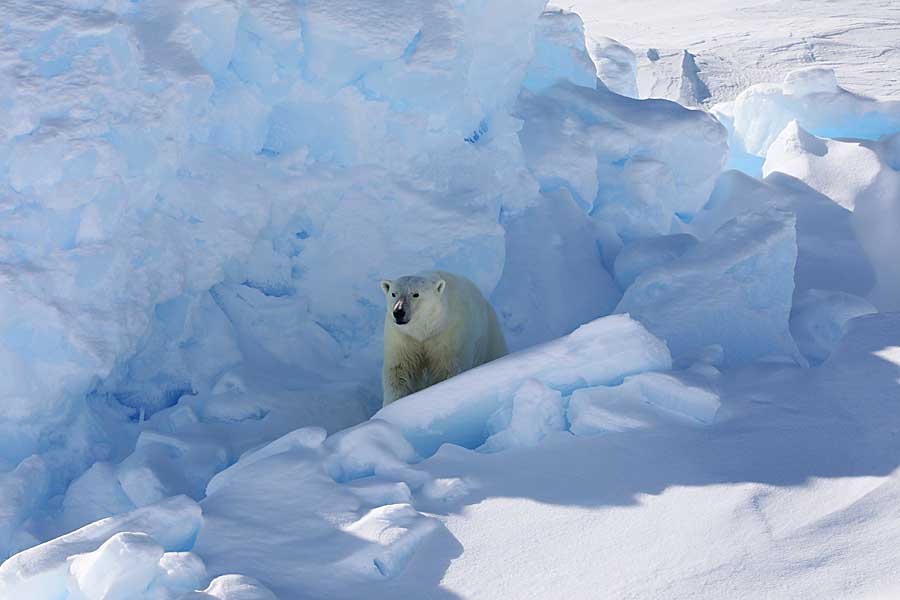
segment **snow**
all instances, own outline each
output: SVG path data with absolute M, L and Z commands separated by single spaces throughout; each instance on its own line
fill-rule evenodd
M 176 496 L 151 506 L 140 508 L 124 515 L 103 519 L 46 543 L 21 552 L 0 565 L 0 590 L 3 598 L 57 598 L 78 582 L 67 578 L 71 567 L 68 558 L 96 552 L 118 534 L 140 533 L 144 535 L 134 550 L 136 555 L 145 558 L 159 547 L 168 552 L 184 551 L 190 548 L 202 524 L 201 508 L 194 502 L 183 496 Z M 117 546 L 127 543 L 130 538 L 125 537 L 90 559 L 86 558 L 80 563 L 88 572 L 85 577 L 91 579 L 89 565 L 98 560 L 103 563 L 99 575 L 111 567 L 128 568 L 127 562 L 108 558 L 110 551 L 115 558 Z M 119 585 L 114 577 L 107 585 Z M 140 570 L 133 575 L 142 576 Z M 103 582 L 89 582 L 97 585 Z
M 527 410 L 529 392 L 520 388 L 524 379 L 538 379 L 544 386 L 563 393 L 570 393 L 579 387 L 616 383 L 628 375 L 645 371 L 666 370 L 672 366 L 668 347 L 639 323 L 625 315 L 613 315 L 584 325 L 566 337 L 493 361 L 390 404 L 376 413 L 373 423 L 381 420 L 396 426 L 411 443 L 420 455 L 430 456 L 442 443 L 452 443 L 468 447 L 478 447 L 486 441 L 489 422 L 502 420 L 494 415 L 512 403 L 514 413 L 517 396 L 522 410 Z M 538 417 L 544 411 L 531 409 Z M 514 428 L 510 434 L 513 438 L 517 433 Z
M 731 169 L 721 175 L 707 204 L 690 225 L 691 232 L 701 239 L 706 239 L 729 220 L 745 214 L 774 209 L 793 213 L 796 217 L 797 239 L 797 262 L 794 272 L 795 288 L 797 292 L 812 288 L 841 290 L 864 297 L 871 292 L 875 281 L 875 273 L 851 221 L 852 214 L 828 198 L 816 192 L 803 182 L 778 172 L 770 174 L 763 182 Z
M 0 599 L 269 600 L 275 598 L 894 597 L 897 589 L 900 336 L 900 133 L 896 43 L 898 8 L 882 2 L 776 2 L 610 3 L 585 0 L 560 9 L 541 0 L 449 1 L 310 0 L 0 3 L 0 537 Z M 496 308 L 512 353 L 380 409 L 381 280 L 438 267 L 471 277 Z
M 788 322 L 794 288 L 794 266 L 797 259 L 797 241 L 794 215 L 773 210 L 739 216 L 727 222 L 707 239 L 688 250 L 678 258 L 643 272 L 626 291 L 615 312 L 629 313 L 666 342 L 676 358 L 693 353 L 710 344 L 720 344 L 724 350 L 725 365 L 735 365 L 766 357 L 779 355 L 792 359 L 801 358 L 789 331 Z
M 753 155 L 764 156 L 778 136 L 792 121 L 796 121 L 805 129 L 814 134 L 830 137 L 854 137 L 872 139 L 900 130 L 900 101 L 888 99 L 880 100 L 854 94 L 838 86 L 833 72 L 820 66 L 790 71 L 782 84 L 760 84 L 746 89 L 734 100 L 733 111 L 734 140 L 738 147 Z
M 850 320 L 863 315 L 877 313 L 876 307 L 866 300 L 845 292 L 810 289 L 796 296 L 792 309 L 790 326 L 792 334 L 804 356 L 813 361 L 820 362 L 828 357 L 843 336 L 846 323 Z
M 196 591 L 182 597 L 186 600 L 277 600 L 276 596 L 269 590 L 252 578 L 235 575 L 224 575 L 214 579 L 206 589 L 201 592 Z
M 667 421 L 689 422 L 711 424 L 720 406 L 718 394 L 709 389 L 710 385 L 690 385 L 690 379 L 683 381 L 685 374 L 643 373 L 625 378 L 622 384 L 614 387 L 592 387 L 576 390 L 572 395 L 568 408 L 568 416 L 572 433 L 582 436 L 608 432 L 622 432 L 666 426 Z
M 597 78 L 610 90 L 620 95 L 634 98 L 638 98 L 637 79 L 637 62 L 634 53 L 631 49 L 614 39 L 604 36 L 592 37 L 587 42 L 589 52 L 596 67 Z
M 489 420 L 489 427 L 492 433 L 481 447 L 485 451 L 497 451 L 517 446 L 536 446 L 547 433 L 566 430 L 566 420 L 562 395 L 559 391 L 551 389 L 536 379 L 526 380 L 514 393 L 510 406 L 499 409 Z
M 730 101 L 753 84 L 778 82 L 797 67 L 822 66 L 835 70 L 838 80 L 857 93 L 870 96 L 897 96 L 900 91 L 900 79 L 897 75 L 900 58 L 895 50 L 898 33 L 898 7 L 892 2 L 839 0 L 825 4 L 785 0 L 760 3 L 753 0 L 706 0 L 675 4 L 665 0 L 646 0 L 639 5 L 591 0 L 578 0 L 566 6 L 583 16 L 587 36 L 613 36 L 633 49 L 637 56 L 641 97 L 661 97 L 677 99 L 681 81 L 680 63 L 684 49 L 691 52 L 712 95 L 711 103 Z
M 609 314 L 621 297 L 621 291 L 613 280 L 605 255 L 614 253 L 622 245 L 619 237 L 610 227 L 590 218 L 577 204 L 566 188 L 544 194 L 540 203 L 515 215 L 504 215 L 503 222 L 506 233 L 505 262 L 503 274 L 492 295 L 492 301 L 504 326 L 508 348 L 518 350 L 555 339 L 602 314 Z M 571 282 L 573 277 L 580 282 L 576 290 L 572 289 Z M 538 295 L 532 290 L 542 290 Z
M 110 598 L 112 600 L 124 600 L 136 590 L 143 590 L 149 587 L 154 578 L 158 564 L 164 553 L 164 549 L 149 536 L 142 533 L 120 533 L 113 536 L 94 552 L 76 556 L 70 559 L 70 575 L 74 580 L 70 596 L 80 599 L 96 597 Z
M 526 162 L 545 192 L 566 188 L 576 201 L 596 219 L 611 225 L 623 239 L 671 233 L 674 221 L 688 219 L 703 206 L 722 168 L 726 152 L 726 132 L 722 125 L 703 111 L 691 110 L 665 100 L 638 100 L 617 95 L 602 86 L 595 90 L 562 82 L 537 94 L 523 93 L 515 114 L 524 121 L 520 135 Z
M 792 121 L 784 129 L 769 148 L 763 168 L 764 177 L 775 171 L 795 177 L 850 211 L 854 211 L 857 201 L 865 201 L 865 195 L 879 196 L 884 195 L 895 196 L 900 190 L 900 174 L 884 165 L 875 151 L 858 142 L 848 142 L 819 138 L 803 130 L 796 121 Z
M 895 258 L 900 250 L 895 233 L 900 221 L 900 172 L 890 165 L 889 137 L 883 144 L 874 144 L 863 141 L 844 141 L 818 138 L 804 130 L 793 120 L 782 132 L 769 149 L 763 168 L 763 173 L 779 172 L 795 177 L 853 213 L 851 221 L 857 237 L 875 271 L 875 285 L 868 297 L 882 310 L 897 310 L 900 306 L 896 302 L 900 273 Z
M 410 507 L 409 489 L 387 486 L 377 489 L 372 486 L 355 487 L 337 482 L 374 474 L 380 478 L 406 477 L 418 487 L 423 485 L 403 459 L 412 460 L 410 445 L 392 429 L 374 421 L 317 447 L 282 444 L 243 468 L 241 461 L 222 474 L 203 502 L 204 524 L 193 550 L 203 558 L 211 575 L 250 571 L 279 597 L 302 596 L 326 597 L 334 593 L 350 597 L 353 586 L 382 580 L 402 570 L 422 542 L 440 524 Z M 326 568 L 333 575 L 324 579 L 321 575 Z M 252 511 L 245 510 L 249 501 L 256 506 Z
M 666 264 L 679 257 L 696 244 L 698 239 L 689 234 L 681 233 L 636 240 L 624 246 L 616 257 L 614 267 L 616 281 L 622 289 L 627 289 L 641 273 L 655 267 Z

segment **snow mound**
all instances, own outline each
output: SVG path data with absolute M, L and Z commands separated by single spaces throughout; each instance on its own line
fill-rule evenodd
M 888 159 L 892 156 L 890 142 L 878 143 L 833 140 L 816 137 L 802 129 L 796 121 L 792 121 L 773 143 L 769 150 L 762 172 L 767 174 L 777 171 L 796 177 L 853 213 L 851 220 L 857 239 L 865 250 L 876 276 L 876 284 L 869 296 L 878 307 L 884 310 L 900 309 L 900 267 L 896 258 L 900 252 L 900 241 L 896 235 L 900 222 L 900 172 L 891 167 Z
M 336 434 L 327 440 L 326 446 L 332 453 L 328 469 L 332 477 L 339 482 L 374 475 L 408 475 L 407 464 L 419 460 L 416 452 L 397 427 L 381 420 L 372 420 Z
M 192 592 L 181 597 L 177 600 L 279 600 L 276 596 L 267 588 L 253 578 L 239 575 L 223 575 L 214 579 L 205 590 Z
M 430 456 L 444 442 L 475 448 L 485 443 L 489 435 L 489 424 L 497 411 L 508 410 L 515 416 L 515 409 L 510 409 L 524 379 L 535 379 L 552 391 L 536 391 L 525 388 L 519 395 L 518 410 L 525 422 L 520 425 L 512 416 L 510 423 L 517 429 L 509 436 L 535 436 L 540 432 L 528 432 L 534 418 L 544 420 L 544 407 L 553 412 L 553 390 L 566 394 L 580 387 L 614 383 L 633 373 L 671 369 L 671 358 L 666 345 L 627 315 L 613 315 L 584 325 L 568 336 L 497 360 L 471 370 L 386 406 L 373 419 L 385 421 L 397 427 L 423 457 Z
M 159 563 L 164 554 L 164 549 L 151 537 L 143 533 L 126 533 L 115 534 L 95 551 L 91 553 L 78 555 L 70 559 L 70 573 L 73 583 L 70 597 L 79 600 L 87 600 L 91 598 L 102 598 L 112 600 L 127 600 L 134 597 L 136 591 L 147 589 L 156 577 Z
M 422 540 L 440 526 L 438 521 L 426 518 L 407 504 L 399 504 L 378 507 L 344 529 L 348 533 L 369 543 L 362 550 L 351 555 L 338 565 L 346 564 L 352 569 L 362 568 L 362 575 L 368 575 L 374 571 L 379 575 L 385 577 L 393 577 L 404 568 Z
M 202 557 L 211 575 L 245 572 L 260 580 L 278 596 L 352 597 L 346 586 L 391 578 L 401 572 L 420 546 L 440 527 L 438 522 L 411 507 L 411 489 L 420 489 L 430 478 L 408 466 L 419 458 L 397 429 L 382 421 L 371 421 L 323 440 L 319 430 L 301 429 L 250 453 L 212 480 L 202 504 L 205 522 L 191 551 Z M 332 574 L 327 579 L 320 576 L 326 571 Z
M 493 433 L 480 448 L 485 451 L 496 451 L 519 446 L 536 446 L 547 433 L 555 431 L 564 431 L 567 427 L 563 399 L 561 393 L 548 387 L 536 380 L 527 380 L 514 392 L 510 406 L 501 409 L 489 419 L 489 428 Z
M 767 176 L 772 172 L 777 171 L 800 179 L 817 191 L 827 196 L 848 210 L 853 211 L 859 198 L 864 201 L 866 196 L 885 194 L 895 196 L 900 193 L 900 174 L 883 164 L 877 152 L 863 143 L 840 141 L 816 137 L 804 130 L 796 120 L 788 124 L 768 149 L 762 175 Z
M 708 239 L 697 245 L 672 262 L 644 272 L 626 291 L 615 312 L 630 314 L 667 342 L 675 357 L 693 353 L 705 346 L 717 344 L 724 348 L 726 365 L 739 364 L 769 355 L 780 355 L 802 360 L 788 329 L 788 321 L 794 288 L 794 267 L 797 256 L 795 217 L 791 214 L 775 210 L 740 216 L 727 222 Z
M 45 461 L 39 456 L 30 456 L 18 464 L 12 471 L 0 474 L 0 541 L 4 546 L 17 545 L 16 535 L 17 529 L 38 511 L 49 488 L 50 470 Z M 26 538 L 25 543 L 30 545 L 31 539 Z
M 78 530 L 17 554 L 0 565 L 0 598 L 28 598 L 38 600 L 65 597 L 66 592 L 84 585 L 88 598 L 97 597 L 100 589 L 117 590 L 120 598 L 122 593 L 134 592 L 132 588 L 121 589 L 119 581 L 150 580 L 159 575 L 158 564 L 164 552 L 177 552 L 190 549 L 203 522 L 200 508 L 193 500 L 177 495 L 158 504 L 140 508 L 126 514 L 97 521 Z M 113 577 L 105 576 L 109 571 L 118 571 Z M 67 559 L 80 555 L 70 563 Z M 71 568 L 73 577 L 68 577 Z
M 116 465 L 106 462 L 96 462 L 69 486 L 63 499 L 61 526 L 67 531 L 73 531 L 93 522 L 110 516 L 129 512 L 137 507 L 126 494 L 118 478 Z
M 622 384 L 612 387 L 601 386 L 578 389 L 572 394 L 568 407 L 568 419 L 571 424 L 570 429 L 575 435 L 590 435 L 607 432 L 621 432 L 656 428 L 672 422 L 703 424 L 709 425 L 713 422 L 720 405 L 718 394 L 704 386 L 678 375 L 666 373 L 643 373 L 626 378 Z
M 735 100 L 731 111 L 733 118 L 733 141 L 738 150 L 760 157 L 765 157 L 769 148 L 789 123 L 796 120 L 803 129 L 821 137 L 838 138 L 845 137 L 875 140 L 883 135 L 900 131 L 900 100 L 879 100 L 854 94 L 838 86 L 833 70 L 822 67 L 808 67 L 789 72 L 782 84 L 758 84 L 745 89 Z
M 118 463 L 97 462 L 69 486 L 62 501 L 62 513 L 54 525 L 59 534 L 73 530 L 95 520 L 129 511 L 181 493 L 199 501 L 237 468 L 242 468 L 262 456 L 258 447 L 275 438 L 279 444 L 267 446 L 271 450 L 280 444 L 313 447 L 322 443 L 328 432 L 353 425 L 366 417 L 365 405 L 361 405 L 357 386 L 337 385 L 311 388 L 302 392 L 270 391 L 255 381 L 228 371 L 210 392 L 191 397 L 173 407 L 162 410 L 142 425 L 133 450 Z M 310 423 L 318 423 L 325 427 L 302 427 Z M 239 458 L 238 464 L 226 470 Z

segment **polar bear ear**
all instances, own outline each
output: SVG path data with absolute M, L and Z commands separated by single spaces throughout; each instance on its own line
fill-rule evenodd
M 382 280 L 381 283 L 381 289 L 382 287 L 384 293 L 387 294 L 390 292 L 392 282 L 389 280 Z
M 441 295 L 444 291 L 446 283 L 443 279 L 440 279 L 436 284 L 435 289 L 438 295 Z

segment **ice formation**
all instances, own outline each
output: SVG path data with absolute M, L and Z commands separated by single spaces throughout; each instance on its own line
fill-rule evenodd
M 584 325 L 568 336 L 470 370 L 387 406 L 374 415 L 376 420 L 383 420 L 399 428 L 421 455 L 430 455 L 443 443 L 453 443 L 468 447 L 475 447 L 485 443 L 490 421 L 494 434 L 514 428 L 506 437 L 517 435 L 516 407 L 521 413 L 530 404 L 545 403 L 552 412 L 552 390 L 567 393 L 586 385 L 612 384 L 632 373 L 671 369 L 671 357 L 665 344 L 648 332 L 646 328 L 626 315 L 614 315 Z M 523 379 L 535 379 L 551 390 L 537 394 L 521 388 Z M 539 406 L 529 411 L 535 414 L 526 421 L 543 420 L 542 411 Z M 510 416 L 505 418 L 497 411 L 509 411 Z M 497 426 L 505 421 L 508 425 Z
M 805 131 L 796 120 L 790 122 L 769 147 L 763 169 L 764 176 L 777 171 L 800 179 L 817 191 L 827 196 L 846 209 L 854 212 L 858 198 L 864 202 L 866 196 L 895 195 L 900 188 L 900 175 L 885 166 L 876 152 L 862 143 L 819 138 Z
M 875 271 L 875 285 L 869 296 L 881 310 L 895 310 L 900 308 L 900 267 L 896 258 L 900 252 L 900 242 L 896 233 L 900 227 L 900 173 L 893 164 L 892 137 L 881 142 L 851 141 L 818 138 L 802 129 L 796 121 L 791 121 L 769 148 L 763 168 L 764 175 L 777 172 L 795 177 L 852 213 L 850 218 L 855 234 Z
M 707 204 L 697 215 L 688 229 L 700 239 L 709 238 L 720 227 L 735 217 L 773 209 L 793 214 L 796 218 L 797 240 L 797 263 L 794 269 L 795 290 L 799 292 L 810 288 L 839 290 L 861 296 L 869 295 L 875 283 L 875 273 L 851 222 L 852 214 L 829 198 L 817 192 L 801 181 L 778 172 L 770 174 L 763 182 L 737 171 L 728 170 L 719 178 Z
M 726 151 L 726 131 L 718 122 L 703 111 L 690 110 L 672 102 L 661 100 L 637 100 L 617 95 L 603 87 L 594 90 L 564 82 L 548 88 L 539 94 L 523 93 L 515 114 L 524 121 L 520 135 L 526 162 L 545 192 L 566 188 L 576 201 L 596 219 L 611 224 L 624 239 L 671 233 L 676 221 L 687 220 L 704 205 L 724 162 Z
M 600 36 L 588 39 L 588 49 L 595 65 L 598 79 L 610 90 L 620 95 L 635 98 L 639 97 L 637 82 L 637 61 L 634 53 L 630 48 L 611 38 Z
M 706 240 L 687 251 L 679 258 L 643 272 L 626 291 L 615 311 L 637 318 L 652 332 L 665 340 L 676 357 L 692 353 L 711 344 L 719 344 L 724 348 L 726 364 L 734 365 L 771 355 L 799 358 L 799 353 L 788 329 L 788 322 L 794 288 L 794 266 L 798 255 L 794 217 L 788 213 L 771 210 L 737 217 L 727 222 Z
M 840 87 L 832 70 L 824 67 L 809 67 L 792 71 L 787 74 L 782 84 L 759 84 L 746 89 L 735 99 L 731 112 L 733 120 L 734 141 L 740 149 L 756 156 L 765 157 L 769 148 L 783 130 L 795 119 L 802 128 L 817 136 L 833 138 L 853 138 L 876 139 L 883 135 L 900 130 L 900 100 L 879 100 L 854 94 Z
M 791 316 L 791 332 L 801 352 L 811 361 L 820 362 L 826 359 L 843 336 L 846 323 L 857 317 L 878 312 L 876 307 L 864 299 L 846 292 L 809 289 L 797 296 L 794 301 Z
M 80 489 L 99 481 L 99 492 L 108 490 L 136 460 L 141 466 L 142 485 L 121 500 L 138 504 L 151 498 L 134 494 L 160 494 L 160 486 L 183 482 L 185 476 L 198 477 L 198 484 L 208 480 L 197 504 L 185 496 L 165 498 L 85 527 L 15 556 L 0 567 L 0 590 L 15 597 L 31 593 L 37 599 L 63 593 L 120 596 L 120 589 L 145 589 L 149 600 L 155 590 L 173 590 L 189 582 L 199 591 L 208 577 L 248 571 L 281 598 L 295 594 L 351 596 L 358 585 L 395 577 L 442 525 L 415 508 L 420 503 L 448 502 L 468 494 L 467 483 L 455 478 L 435 478 L 415 466 L 444 443 L 460 443 L 490 451 L 536 445 L 546 434 L 570 430 L 565 408 L 570 394 L 587 386 L 614 385 L 630 374 L 623 385 L 638 387 L 640 397 L 662 409 L 706 421 L 710 415 L 702 391 L 647 372 L 670 369 L 669 351 L 638 322 L 616 314 L 585 325 L 568 337 L 498 360 L 389 405 L 373 419 L 329 436 L 319 427 L 298 428 L 263 446 L 247 450 L 232 464 L 210 478 L 203 461 L 188 457 L 184 470 L 151 460 L 157 457 L 145 441 L 115 469 L 94 467 L 71 487 Z M 86 494 L 74 496 L 95 511 L 109 508 L 109 497 L 94 505 Z M 202 448 L 202 437 L 195 434 L 193 448 Z M 326 567 L 336 577 L 319 576 Z M 128 556 L 122 563 L 108 557 Z
M 0 3 L 0 559 L 0 597 L 33 599 L 256 600 L 302 597 L 419 597 L 422 590 L 403 575 L 430 560 L 429 577 L 454 560 L 449 524 L 467 501 L 474 507 L 533 493 L 524 478 L 558 468 L 592 481 L 596 469 L 616 476 L 563 498 L 549 487 L 534 494 L 540 506 L 606 503 L 630 510 L 666 489 L 760 481 L 758 462 L 723 483 L 726 462 L 699 476 L 698 462 L 661 473 L 638 461 L 688 447 L 692 459 L 741 428 L 779 429 L 793 408 L 748 424 L 782 385 L 825 398 L 874 432 L 864 448 L 892 439 L 897 357 L 895 318 L 875 311 L 900 308 L 897 229 L 900 206 L 900 104 L 846 92 L 827 68 L 795 70 L 780 84 L 753 86 L 710 112 L 639 96 L 635 53 L 618 41 L 586 35 L 579 15 L 535 1 L 246 0 L 242 2 L 81 0 L 76 2 Z M 378 413 L 382 306 L 378 280 L 434 267 L 468 275 L 495 304 L 514 353 L 390 405 Z M 650 51 L 647 60 L 674 65 L 673 96 L 697 106 L 710 96 L 694 53 Z M 591 447 L 616 453 L 619 461 L 573 459 L 557 464 L 557 457 Z M 483 475 L 508 459 L 520 469 L 498 479 Z M 733 460 L 754 455 L 751 438 Z M 784 476 L 792 484 L 809 478 L 805 471 Z M 745 387 L 758 374 L 762 389 Z
M 622 289 L 627 289 L 641 273 L 650 269 L 670 262 L 683 254 L 697 244 L 697 240 L 693 235 L 681 233 L 636 240 L 624 246 L 616 257 L 614 268 L 616 281 Z
M 279 418 L 259 393 L 285 398 L 347 381 L 347 371 L 359 372 L 341 402 L 367 405 L 378 362 L 379 278 L 439 265 L 468 275 L 488 293 L 497 285 L 504 267 L 504 232 L 499 215 L 539 201 L 537 186 L 522 163 L 515 122 L 508 117 L 534 53 L 535 26 L 544 2 L 404 4 L 312 3 L 304 7 L 278 0 L 227 5 L 105 2 L 62 6 L 7 4 L 0 9 L 5 28 L 0 55 L 4 103 L 0 124 L 0 228 L 0 343 L 1 460 L 9 470 L 35 453 L 51 466 L 45 485 L 30 485 L 34 498 L 14 500 L 14 529 L 96 460 L 118 462 L 133 449 L 140 423 L 189 396 L 211 400 L 182 408 L 177 419 L 268 422 Z M 212 393 L 225 372 L 250 372 L 248 393 Z M 498 39 L 489 25 L 501 16 L 518 24 Z M 174 490 L 162 481 L 155 492 L 131 490 L 145 501 Z M 364 411 L 331 421 L 342 427 L 367 416 Z M 0 554 L 11 550 L 7 535 Z M 268 379 L 270 390 L 254 385 Z
M 572 432 L 577 435 L 589 435 L 607 432 L 623 432 L 665 426 L 667 421 L 692 422 L 696 424 L 711 424 L 720 406 L 719 395 L 707 384 L 692 384 L 690 376 L 659 373 L 643 373 L 625 378 L 622 384 L 613 387 L 603 386 L 582 388 L 573 393 L 568 406 L 568 418 Z

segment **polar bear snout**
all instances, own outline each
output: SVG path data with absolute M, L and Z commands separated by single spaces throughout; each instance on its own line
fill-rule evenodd
M 404 303 L 403 299 L 396 301 L 393 307 L 392 314 L 394 318 L 396 324 L 401 325 L 405 324 L 409 322 L 409 316 Z

